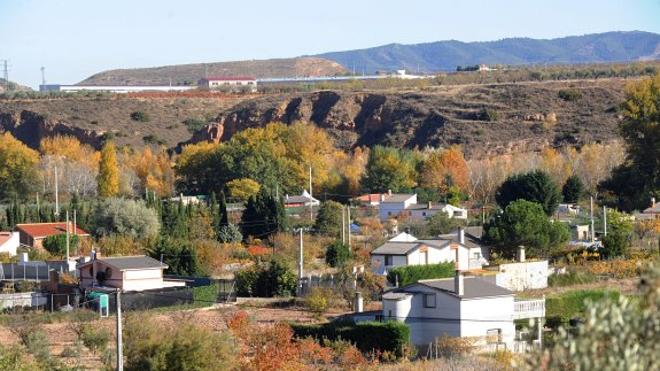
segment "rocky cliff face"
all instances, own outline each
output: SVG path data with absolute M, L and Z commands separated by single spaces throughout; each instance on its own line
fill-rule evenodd
M 49 119 L 45 116 L 34 112 L 24 110 L 19 113 L 0 113 L 0 131 L 8 132 L 31 148 L 37 149 L 42 139 L 46 137 L 51 137 L 59 135 L 75 137 L 83 143 L 88 144 L 97 149 L 101 148 L 103 132 L 92 130 L 83 129 L 58 120 Z
M 298 121 L 308 121 L 328 130 L 341 147 L 348 148 L 355 146 L 380 144 L 409 148 L 433 147 L 460 144 L 470 158 L 511 152 L 537 150 L 546 146 L 581 145 L 585 143 L 607 141 L 617 137 L 616 128 L 619 118 L 617 108 L 622 99 L 623 81 L 619 80 L 597 81 L 509 84 L 449 87 L 427 92 L 382 93 L 322 91 L 302 94 L 271 96 L 245 101 L 218 115 L 216 121 L 195 134 L 191 141 L 225 141 L 235 133 L 247 128 L 263 126 L 271 122 L 292 123 Z M 559 92 L 566 89 L 577 90 L 580 97 L 572 101 L 561 99 Z

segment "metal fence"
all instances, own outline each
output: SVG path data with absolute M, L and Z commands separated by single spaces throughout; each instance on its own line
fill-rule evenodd
M 0 264 L 0 280 L 18 280 L 47 281 L 49 278 L 49 270 L 55 270 L 61 272 L 68 272 L 69 267 L 66 262 L 29 262 L 27 263 L 4 263 Z

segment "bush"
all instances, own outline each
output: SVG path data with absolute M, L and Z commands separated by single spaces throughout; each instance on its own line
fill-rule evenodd
M 492 109 L 484 108 L 479 112 L 478 117 L 479 119 L 485 121 L 492 121 L 490 122 L 496 121 L 499 119 L 499 115 L 497 111 L 496 111 Z
M 277 260 L 272 260 L 267 264 L 259 264 L 245 270 L 237 272 L 235 276 L 237 294 L 240 296 L 270 297 L 277 296 L 290 296 L 295 295 L 297 282 L 297 277 L 286 265 Z
M 218 231 L 218 241 L 225 243 L 235 243 L 240 242 L 244 239 L 240 229 L 237 225 L 233 224 L 229 224 L 220 227 Z
M 302 325 L 294 324 L 291 326 L 294 332 L 295 337 L 302 339 L 307 337 L 311 337 L 319 341 L 324 339 L 332 341 L 340 339 L 347 341 L 353 344 L 361 351 L 366 353 L 376 351 L 393 353 L 396 357 L 403 357 L 410 338 L 410 330 L 406 324 L 397 321 L 379 322 L 365 322 L 356 323 L 350 322 L 333 322 L 317 325 Z
M 66 234 L 58 234 L 56 235 L 51 235 L 44 239 L 43 244 L 44 249 L 54 256 L 66 256 Z M 77 235 L 70 234 L 69 239 L 69 250 L 72 255 L 77 252 L 79 241 L 79 239 Z
M 630 241 L 631 236 L 623 231 L 615 229 L 607 234 L 608 235 L 602 237 L 603 246 L 602 250 L 602 254 L 604 257 L 609 259 L 617 257 L 625 257 L 628 255 L 631 242 Z
M 582 96 L 582 94 L 579 90 L 575 89 L 563 89 L 558 92 L 558 97 L 566 101 L 575 101 L 579 100 Z
M 395 284 L 398 278 L 399 287 L 418 282 L 423 279 L 427 279 L 448 278 L 454 276 L 455 272 L 455 266 L 453 262 L 445 262 L 445 263 L 422 265 L 403 266 L 390 269 L 387 276 L 387 280 L 392 284 Z
M 187 128 L 190 133 L 193 134 L 198 131 L 202 129 L 207 124 L 204 120 L 196 118 L 188 118 L 183 121 L 183 123 Z
M 146 122 L 150 121 L 150 119 L 148 115 L 145 112 L 141 111 L 135 111 L 130 114 L 130 118 L 134 121 L 141 122 Z
M 340 241 L 335 241 L 326 248 L 325 259 L 326 263 L 332 267 L 338 267 L 343 265 L 350 259 L 351 253 L 349 247 Z
M 97 351 L 106 349 L 110 339 L 110 333 L 106 329 L 97 327 L 92 324 L 87 324 L 84 328 L 81 335 L 81 339 L 84 345 L 95 355 Z
M 332 293 L 329 289 L 318 287 L 314 287 L 305 299 L 305 305 L 308 310 L 318 315 L 325 313 L 330 305 L 330 301 Z
M 209 306 L 218 301 L 219 286 L 216 284 L 211 285 L 195 287 L 192 290 L 193 295 L 193 299 L 196 303 L 200 303 L 201 306 Z

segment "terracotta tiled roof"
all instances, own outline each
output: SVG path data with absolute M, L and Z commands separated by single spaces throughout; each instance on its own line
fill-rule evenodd
M 66 233 L 66 222 L 57 222 L 55 223 L 43 223 L 21 224 L 16 224 L 16 229 L 20 232 L 24 233 L 34 238 L 44 238 L 53 235 L 61 234 Z M 77 235 L 86 236 L 90 234 L 77 226 Z M 70 230 L 73 234 L 73 223 L 70 222 Z

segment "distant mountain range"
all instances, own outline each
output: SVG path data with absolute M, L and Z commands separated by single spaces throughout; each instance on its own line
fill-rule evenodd
M 610 32 L 552 39 L 511 38 L 496 41 L 480 42 L 464 42 L 453 40 L 408 45 L 398 44 L 391 44 L 364 49 L 324 53 L 315 56 L 338 62 L 350 71 L 354 69 L 356 73 L 373 73 L 377 71 L 389 71 L 404 68 L 410 71 L 432 72 L 443 71 L 453 71 L 458 66 L 481 64 L 523 65 L 528 64 L 565 64 L 619 62 L 660 59 L 660 34 L 638 31 Z
M 481 42 L 442 41 L 412 45 L 392 44 L 371 48 L 327 53 L 293 58 L 188 64 L 145 68 L 119 69 L 100 72 L 82 81 L 79 85 L 139 85 L 194 84 L 203 76 L 222 75 L 226 76 L 249 75 L 258 77 L 329 76 L 348 74 L 353 70 L 357 73 L 373 73 L 377 71 L 391 71 L 403 68 L 413 72 L 418 70 L 424 72 L 453 71 L 458 66 L 481 64 L 525 65 L 530 64 L 568 64 L 635 61 L 660 59 L 660 35 L 648 32 L 632 31 L 628 32 L 611 32 L 546 40 L 525 38 L 512 38 L 495 41 Z

